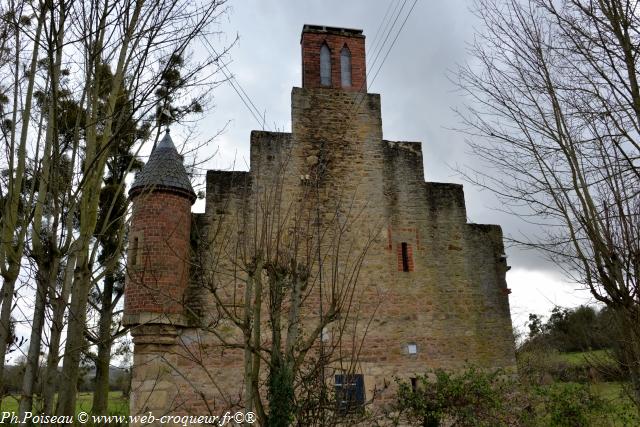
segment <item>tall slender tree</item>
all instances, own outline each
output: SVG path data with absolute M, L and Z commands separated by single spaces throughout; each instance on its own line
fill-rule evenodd
M 0 196 L 2 203 L 2 214 L 0 218 L 0 274 L 3 280 L 1 295 L 0 322 L 0 383 L 1 385 L 7 347 L 9 343 L 11 316 L 14 299 L 15 285 L 19 275 L 25 247 L 25 240 L 28 229 L 28 221 L 32 208 L 35 180 L 30 188 L 25 187 L 28 151 L 27 146 L 30 127 L 34 89 L 37 77 L 37 63 L 45 16 L 44 11 L 31 7 L 30 3 L 25 1 L 11 1 L 1 22 L 3 34 L 11 34 L 14 39 L 10 42 L 7 37 L 2 39 L 6 49 L 13 53 L 13 61 L 3 64 L 12 69 L 11 79 L 12 83 L 11 118 L 3 120 L 3 126 L 7 132 L 2 133 L 7 162 L 4 166 L 8 171 L 8 178 Z M 32 24 L 31 19 L 35 16 L 35 31 L 30 35 L 34 39 L 26 63 L 21 55 L 22 49 L 26 47 L 23 39 L 30 37 L 22 33 Z M 21 72 L 26 65 L 28 71 L 24 77 Z
M 167 71 L 176 66 L 170 58 L 186 58 L 199 37 L 210 35 L 220 14 L 225 13 L 225 0 L 161 0 L 101 0 L 87 3 L 74 0 L 35 1 L 13 0 L 0 5 L 0 139 L 5 156 L 0 156 L 0 274 L 3 278 L 0 311 L 0 384 L 9 340 L 13 340 L 11 317 L 13 307 L 33 299 L 29 348 L 22 388 L 21 412 L 31 411 L 43 341 L 48 344 L 47 364 L 43 386 L 44 413 L 54 413 L 54 396 L 58 395 L 57 413 L 74 414 L 80 359 L 88 352 L 87 329 L 88 296 L 99 282 L 100 300 L 105 309 L 98 334 L 110 339 L 98 339 L 98 343 L 111 342 L 112 315 L 119 293 L 120 258 L 124 242 L 126 217 L 126 177 L 138 164 L 135 156 L 152 130 L 149 124 L 156 124 L 157 89 L 166 87 Z M 187 63 L 174 86 L 183 88 L 198 84 L 202 89 L 215 73 L 216 57 L 204 57 Z M 34 262 L 34 294 L 15 286 L 27 253 Z M 99 346 L 103 382 L 110 346 Z M 200 102 L 187 102 L 189 112 L 201 109 Z M 58 374 L 61 359 L 63 363 L 61 380 Z M 174 96 L 174 90 L 168 90 L 166 96 Z M 207 90 L 196 89 L 205 97 Z M 66 341 L 61 352 L 65 329 Z M 102 400 L 95 407 L 105 406 Z
M 99 212 L 95 236 L 101 247 L 98 261 L 102 270 L 91 297 L 90 302 L 98 314 L 98 333 L 88 333 L 89 341 L 96 345 L 97 353 L 94 358 L 96 369 L 95 385 L 92 410 L 96 414 L 103 414 L 107 413 L 111 357 L 111 349 L 115 338 L 126 332 L 123 328 L 113 331 L 114 311 L 124 291 L 124 276 L 123 259 L 125 243 L 127 212 L 129 205 L 125 190 L 125 179 L 130 172 L 135 172 L 141 168 L 142 163 L 135 155 L 135 145 L 149 138 L 149 123 L 136 124 L 132 115 L 129 94 L 123 89 L 124 95 L 117 106 L 117 129 L 106 165 L 107 172 L 100 195 Z
M 477 0 L 475 10 L 485 29 L 478 36 L 472 50 L 474 61 L 459 70 L 460 85 L 475 101 L 463 115 L 470 134 L 474 136 L 469 146 L 489 167 L 468 178 L 474 182 L 494 190 L 510 210 L 543 228 L 538 235 L 514 240 L 542 251 L 565 272 L 567 278 L 584 286 L 592 296 L 618 314 L 622 352 L 621 366 L 631 379 L 632 395 L 640 408 L 640 259 L 640 89 L 638 82 L 637 58 L 640 53 L 640 4 L 634 0 Z

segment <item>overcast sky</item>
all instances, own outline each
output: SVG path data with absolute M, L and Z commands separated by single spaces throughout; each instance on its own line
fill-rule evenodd
M 375 80 L 371 80 L 414 1 L 412 0 L 277 0 L 241 0 L 229 2 L 230 9 L 220 26 L 221 35 L 210 40 L 217 50 L 232 42 L 238 34 L 239 39 L 228 56 L 228 68 L 259 110 L 265 114 L 268 130 L 290 131 L 290 96 L 292 87 L 301 85 L 300 33 L 304 24 L 312 24 L 363 29 L 366 39 L 368 62 L 374 58 L 392 23 L 388 17 L 404 7 L 373 68 L 368 70 L 369 91 L 381 94 L 384 139 L 422 141 L 426 180 L 433 181 L 465 183 L 455 170 L 478 166 L 478 162 L 468 153 L 463 134 L 450 129 L 461 128 L 460 120 L 453 111 L 466 101 L 449 80 L 456 66 L 469 60 L 466 47 L 479 26 L 469 9 L 470 0 L 418 0 Z M 512 268 L 507 277 L 512 293 L 510 299 L 514 324 L 522 328 L 529 312 L 547 314 L 554 305 L 571 306 L 593 302 L 588 293 L 564 281 L 551 264 L 534 253 L 508 248 L 508 260 Z M 214 90 L 214 108 L 208 112 L 200 128 L 201 135 L 212 134 L 229 123 L 227 130 L 208 147 L 210 153 L 217 149 L 217 154 L 207 166 L 218 169 L 247 169 L 250 131 L 261 127 L 229 84 L 225 84 Z M 491 194 L 469 184 L 464 184 L 469 222 L 501 224 L 505 235 L 517 236 L 534 231 L 532 227 L 511 216 L 501 213 L 499 203 Z M 380 28 L 387 13 L 387 32 Z

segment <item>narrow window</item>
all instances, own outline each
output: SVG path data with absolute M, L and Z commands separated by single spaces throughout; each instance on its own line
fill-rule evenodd
M 331 54 L 329 49 L 327 45 L 323 44 L 320 50 L 320 75 L 321 85 L 326 86 L 331 86 Z
M 404 272 L 408 272 L 409 270 L 409 260 L 408 249 L 408 245 L 405 241 L 401 243 L 402 257 L 402 271 Z
M 351 55 L 350 51 L 346 45 L 342 49 L 340 54 L 341 62 L 341 81 L 342 87 L 352 87 L 351 68 Z
M 324 342 L 328 342 L 330 339 L 330 333 L 325 326 L 322 330 L 321 335 L 321 340 Z
M 364 406 L 365 400 L 364 379 L 362 374 L 339 374 L 335 376 L 335 382 L 336 400 L 338 413 L 344 415 L 362 410 Z
M 134 268 L 137 264 L 138 253 L 139 247 L 139 239 L 136 235 L 133 240 L 130 252 L 130 265 Z
M 414 393 L 417 391 L 417 379 L 416 377 L 412 377 L 411 379 L 410 377 L 411 384 L 411 388 Z

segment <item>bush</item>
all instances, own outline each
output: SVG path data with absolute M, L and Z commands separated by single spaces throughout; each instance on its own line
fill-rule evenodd
M 549 348 L 538 348 L 527 351 L 520 351 L 517 355 L 518 372 L 522 381 L 531 385 L 549 384 L 553 382 L 574 382 L 586 384 L 596 382 L 627 381 L 625 373 L 619 369 L 615 361 L 608 351 L 576 354 L 577 361 L 572 361 L 565 355 Z
M 535 388 L 534 393 L 541 404 L 543 409 L 536 418 L 544 425 L 555 427 L 563 427 L 584 426 L 591 425 L 593 421 L 601 416 L 610 412 L 606 404 L 598 397 L 593 394 L 588 387 L 581 384 L 571 383 L 555 383 L 549 386 Z
M 511 404 L 509 400 L 509 394 L 512 383 L 501 371 L 487 373 L 472 367 L 464 371 L 455 374 L 441 370 L 434 371 L 430 374 L 417 377 L 415 389 L 411 384 L 398 380 L 398 393 L 395 410 L 412 425 L 437 426 L 445 420 L 456 425 L 467 426 L 486 426 L 509 425 L 511 416 L 508 409 Z
M 592 307 L 582 305 L 573 309 L 554 307 L 548 320 L 543 323 L 542 316 L 535 314 L 529 314 L 529 320 L 528 324 L 529 330 L 528 338 L 521 346 L 522 350 L 529 351 L 533 348 L 545 347 L 552 348 L 561 352 L 571 352 L 593 350 L 608 348 L 613 344 L 613 326 L 610 320 L 609 310 L 603 309 L 598 311 Z
M 586 383 L 590 382 L 597 373 L 593 368 L 586 363 L 580 364 L 576 364 L 570 363 L 560 360 L 557 352 L 531 351 L 518 354 L 517 359 L 518 367 L 518 371 L 522 380 L 529 385 L 538 385 L 549 384 L 553 382 L 569 382 Z
M 593 420 L 602 420 L 610 415 L 611 409 L 606 403 L 592 393 L 586 385 L 572 383 L 556 383 L 549 385 L 527 386 L 501 371 L 487 372 L 471 367 L 463 371 L 455 373 L 438 370 L 417 378 L 417 388 L 408 383 L 397 379 L 398 392 L 394 408 L 397 422 L 407 422 L 411 424 L 433 427 L 441 425 L 470 426 L 549 426 L 562 427 L 590 425 Z

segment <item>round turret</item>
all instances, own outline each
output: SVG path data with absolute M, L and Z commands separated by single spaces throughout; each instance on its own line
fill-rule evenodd
M 130 325 L 155 323 L 172 324 L 182 323 L 184 293 L 189 281 L 189 273 L 191 206 L 196 199 L 196 195 L 192 187 L 181 156 L 177 151 L 168 131 L 153 150 L 145 166 L 137 175 L 129 193 L 133 208 L 130 228 L 125 295 L 125 323 Z

